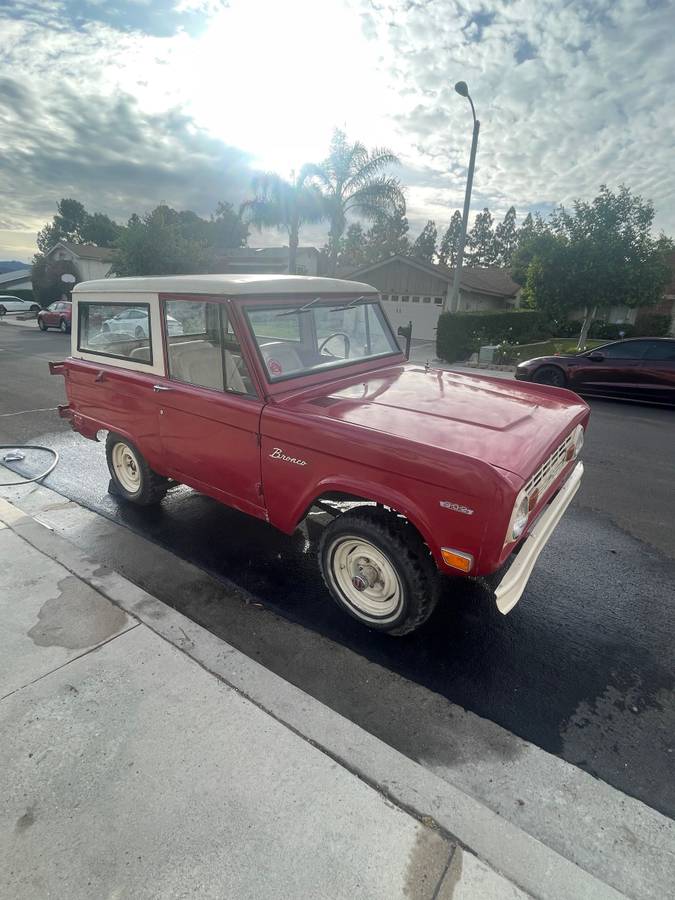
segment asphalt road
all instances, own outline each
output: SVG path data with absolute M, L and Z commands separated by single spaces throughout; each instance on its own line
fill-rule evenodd
M 315 538 L 322 524 L 320 515 L 289 537 L 182 487 L 171 492 L 158 511 L 122 507 L 106 491 L 108 479 L 102 447 L 71 433 L 52 408 L 64 400 L 63 380 L 49 376 L 45 362 L 68 355 L 68 338 L 0 324 L 0 443 L 47 443 L 63 455 L 47 485 L 152 541 L 158 552 L 138 558 L 92 533 L 91 548 L 164 600 L 405 753 L 433 767 L 453 767 L 463 752 L 450 722 L 442 721 L 444 698 L 557 755 L 673 817 L 675 804 L 675 414 L 672 410 L 595 400 L 584 455 L 586 474 L 581 491 L 541 557 L 520 605 L 506 618 L 496 613 L 485 584 L 448 582 L 444 602 L 426 626 L 414 635 L 399 640 L 372 634 L 341 614 L 328 598 L 316 571 Z M 195 565 L 204 574 L 187 582 L 181 575 L 184 560 Z M 33 454 L 23 469 L 34 473 L 43 461 Z

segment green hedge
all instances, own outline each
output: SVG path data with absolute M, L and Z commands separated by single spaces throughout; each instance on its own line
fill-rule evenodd
M 442 313 L 439 317 L 437 331 L 437 357 L 449 362 L 466 359 L 483 345 L 504 343 L 515 344 L 529 343 L 547 339 L 555 333 L 555 326 L 547 315 L 537 310 L 524 310 L 503 312 Z

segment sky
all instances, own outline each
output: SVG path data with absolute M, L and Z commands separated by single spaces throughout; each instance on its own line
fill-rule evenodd
M 163 202 L 208 216 L 222 199 L 238 205 L 250 194 L 251 174 L 264 168 L 286 175 L 325 156 L 334 126 L 370 147 L 389 146 L 402 160 L 396 173 L 405 185 L 412 236 L 432 217 L 441 232 L 463 200 L 472 124 L 469 103 L 452 89 L 460 78 L 468 83 L 481 124 L 471 215 L 486 206 L 500 219 L 513 203 L 521 221 L 528 210 L 545 213 L 578 197 L 590 200 L 603 182 L 614 188 L 623 183 L 656 204 L 656 228 L 675 236 L 675 54 L 672 49 L 675 9 L 672 0 L 499 0 L 31 0 L 0 0 L 0 259 L 31 260 L 37 230 L 54 215 L 57 200 L 67 195 L 122 222 Z M 301 234 L 301 242 L 322 245 L 326 232 L 321 225 Z M 250 245 L 284 243 L 282 235 L 252 233 Z

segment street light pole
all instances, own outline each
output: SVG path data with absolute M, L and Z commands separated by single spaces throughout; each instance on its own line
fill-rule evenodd
M 463 212 L 461 231 L 454 274 L 450 304 L 450 311 L 457 311 L 459 306 L 459 294 L 461 274 L 466 237 L 473 179 L 480 123 L 476 117 L 474 105 L 465 82 L 460 81 L 455 86 L 456 92 L 468 99 L 470 103 L 473 117 L 473 133 Z

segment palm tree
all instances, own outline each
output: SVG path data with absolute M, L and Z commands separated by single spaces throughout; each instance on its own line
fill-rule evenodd
M 307 167 L 314 183 L 320 186 L 323 196 L 326 215 L 330 222 L 329 243 L 329 274 L 335 274 L 339 244 L 346 227 L 348 212 L 369 220 L 385 219 L 399 212 L 405 212 L 405 200 L 399 180 L 383 172 L 388 166 L 401 164 L 398 157 L 387 148 L 376 148 L 370 151 L 360 142 L 348 143 L 346 133 L 337 128 L 333 134 L 328 157 L 322 165 Z
M 319 222 L 326 217 L 319 189 L 309 183 L 310 167 L 304 166 L 297 177 L 293 172 L 289 181 L 274 173 L 266 173 L 255 177 L 252 182 L 254 198 L 243 203 L 240 209 L 240 214 L 243 220 L 257 229 L 276 228 L 287 232 L 289 245 L 288 264 L 288 274 L 296 274 L 296 261 L 300 230 L 303 224 Z

